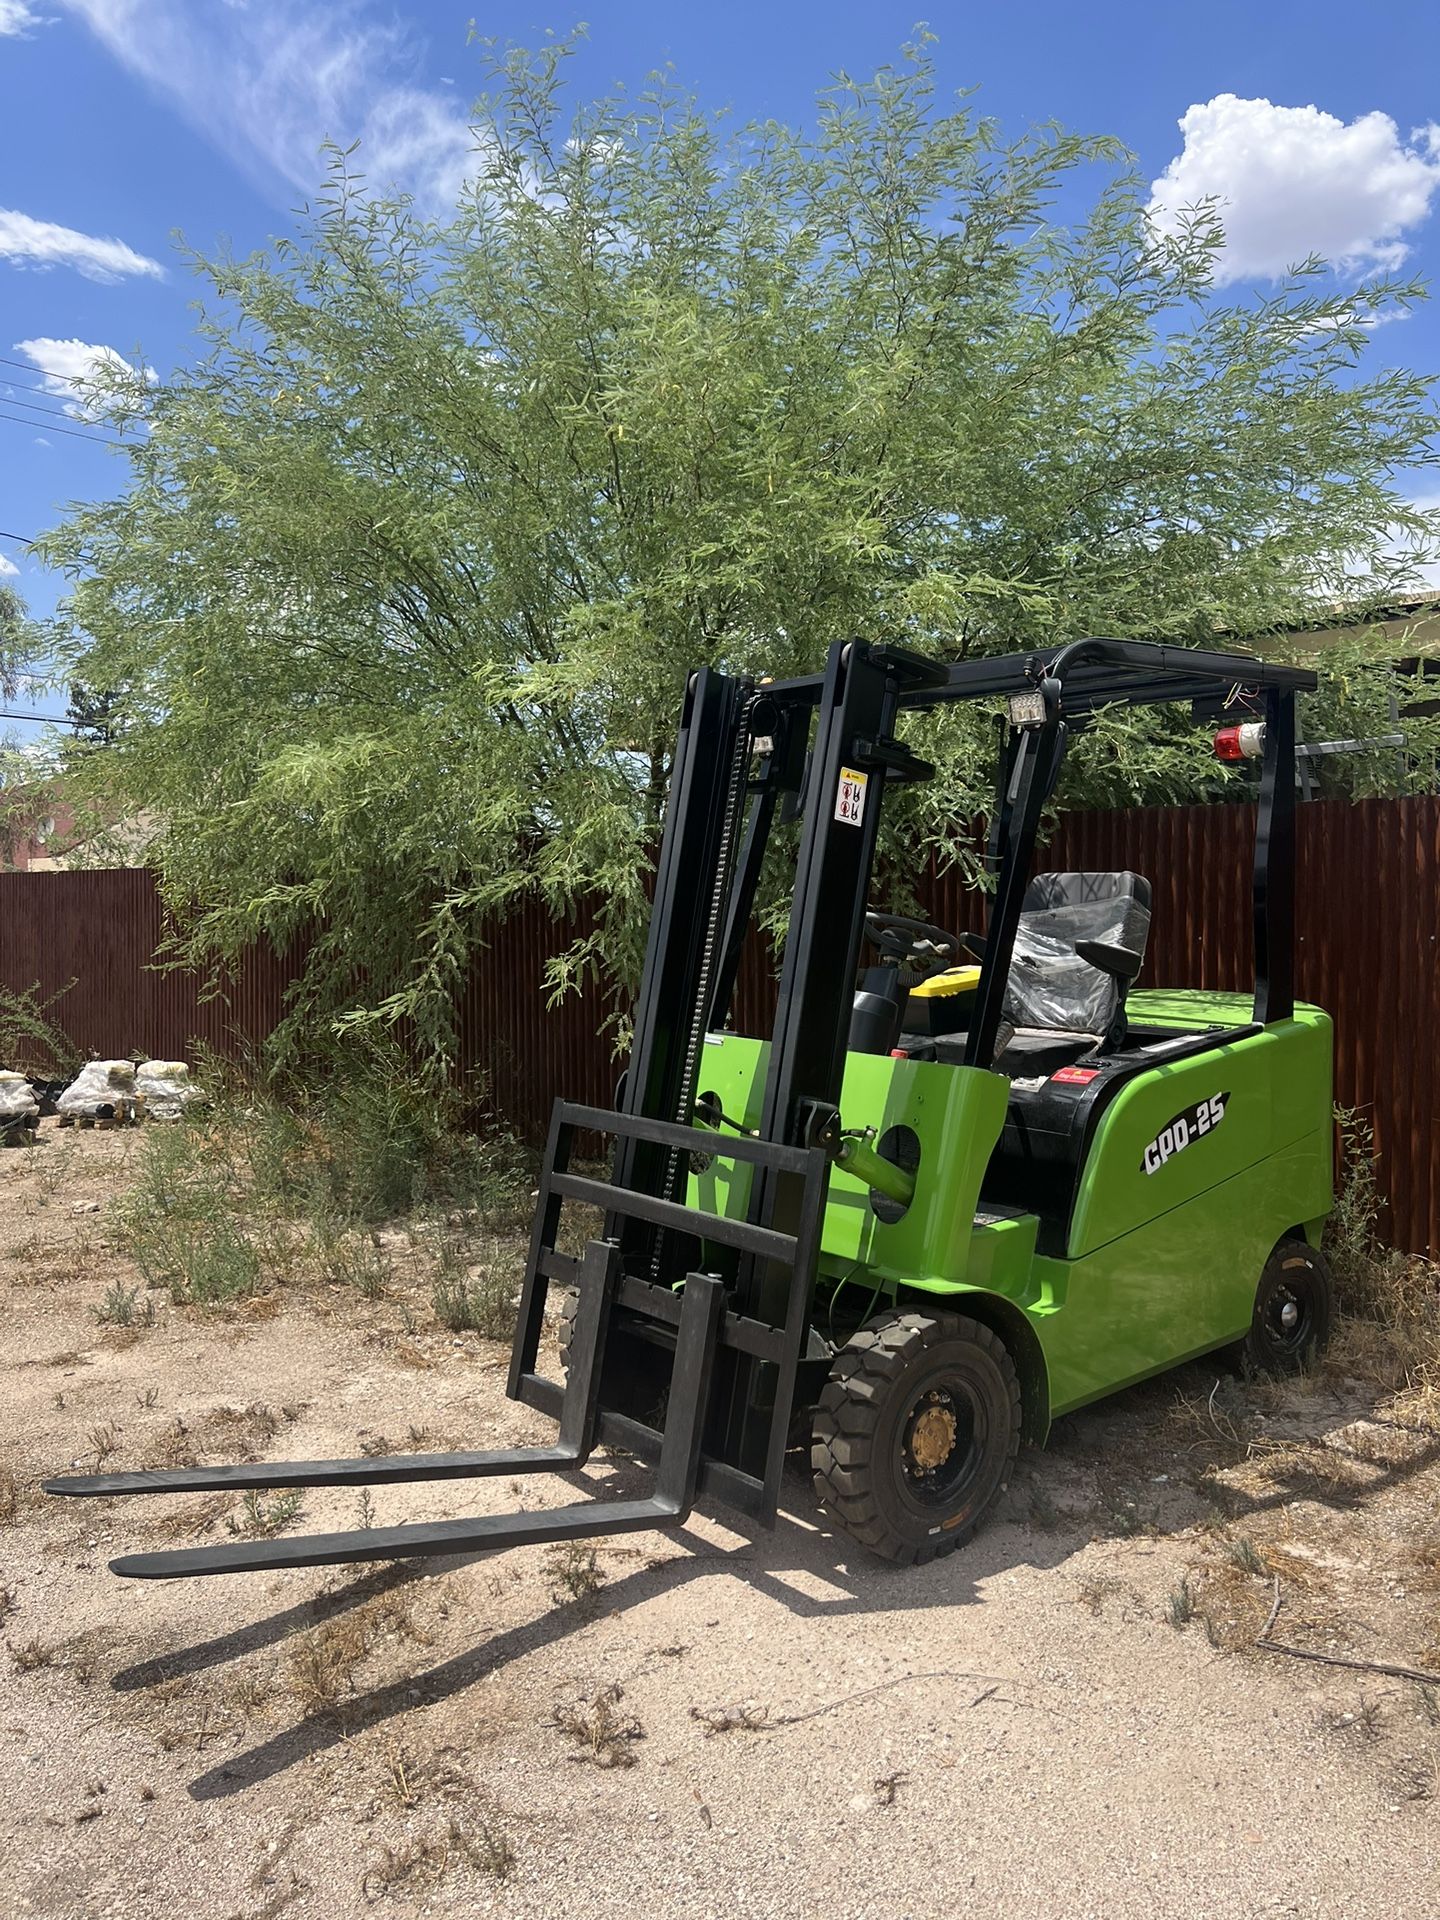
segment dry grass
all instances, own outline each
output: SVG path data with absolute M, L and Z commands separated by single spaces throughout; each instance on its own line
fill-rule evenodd
M 1075 1598 L 1095 1617 L 1100 1617 L 1108 1600 L 1120 1600 L 1132 1606 L 1140 1605 L 1140 1595 L 1130 1583 L 1112 1575 L 1098 1575 L 1085 1578 L 1078 1585 Z
M 32 1672 L 53 1665 L 56 1651 L 55 1646 L 43 1642 L 36 1636 L 19 1646 L 11 1645 L 9 1649 L 13 1668 L 18 1672 Z
M 180 1500 L 143 1525 L 141 1530 L 149 1537 L 167 1540 L 198 1539 L 213 1531 L 216 1525 L 231 1512 L 233 1503 L 231 1494 L 221 1492 L 202 1499 Z
M 496 1809 L 474 1812 L 468 1819 L 452 1815 L 444 1825 L 421 1837 L 387 1846 L 361 1877 L 361 1889 L 366 1899 L 373 1902 L 400 1893 L 414 1898 L 434 1891 L 451 1872 L 468 1867 L 491 1878 L 504 1879 L 514 1870 L 514 1850 Z
M 306 1714 L 336 1713 L 357 1690 L 356 1678 L 358 1670 L 383 1639 L 402 1639 L 426 1646 L 430 1638 L 416 1622 L 412 1600 L 399 1591 L 389 1591 L 328 1622 L 298 1640 L 289 1652 L 289 1692 Z
M 431 1754 L 416 1756 L 400 1740 L 383 1741 L 380 1751 L 383 1799 L 398 1810 L 410 1811 L 431 1799 L 462 1800 L 468 1804 L 483 1802 L 484 1797 L 473 1776 L 465 1765 L 458 1748 L 442 1748 Z
M 607 1769 L 630 1767 L 636 1763 L 635 1743 L 644 1738 L 644 1730 L 637 1718 L 619 1710 L 624 1690 L 618 1682 L 597 1691 L 590 1701 L 557 1704 L 552 1710 L 551 1721 L 556 1728 L 576 1743 L 581 1750 L 570 1757 Z
M 701 1725 L 707 1738 L 733 1732 L 761 1732 L 769 1729 L 769 1709 L 750 1702 L 743 1702 L 738 1704 L 711 1708 L 690 1707 L 689 1717 Z
M 569 1600 L 587 1599 L 603 1586 L 605 1576 L 599 1569 L 597 1548 L 572 1540 L 548 1548 L 541 1565 L 553 1600 L 557 1605 Z
M 17 1522 L 19 1510 L 19 1497 L 16 1479 L 12 1469 L 4 1465 L 0 1470 L 0 1525 L 12 1525 Z

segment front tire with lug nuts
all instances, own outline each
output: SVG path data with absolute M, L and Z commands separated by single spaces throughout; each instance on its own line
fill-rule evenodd
M 896 1310 L 873 1318 L 838 1351 L 812 1420 L 812 1462 L 816 1490 L 825 1508 L 849 1536 L 887 1559 L 911 1564 L 924 1562 L 964 1545 L 1007 1484 L 1017 1456 L 1021 1430 L 1021 1387 L 1011 1355 L 996 1332 L 966 1315 Z

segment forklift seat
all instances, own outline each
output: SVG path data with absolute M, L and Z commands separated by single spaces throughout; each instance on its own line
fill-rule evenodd
M 1028 883 L 1018 924 L 1004 1003 L 1004 1020 L 1016 1033 L 1004 1050 L 1010 1060 L 996 1063 L 1001 1071 L 1036 1071 L 1028 1056 L 1080 1038 L 1111 1047 L 1124 1039 L 1124 995 L 1143 957 L 1151 918 L 1151 884 L 1136 872 L 1116 872 L 1055 872 L 1036 875 Z

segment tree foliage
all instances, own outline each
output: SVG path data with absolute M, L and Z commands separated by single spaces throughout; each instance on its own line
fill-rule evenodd
M 562 46 L 498 55 L 477 119 L 476 177 L 451 221 L 427 226 L 408 205 L 371 194 L 345 154 L 302 232 L 249 259 L 197 260 L 207 356 L 160 387 L 102 372 L 114 417 L 144 422 L 121 498 L 75 510 L 45 552 L 75 574 L 68 678 L 122 693 L 115 745 L 83 760 L 166 822 L 157 856 L 191 954 L 234 952 L 257 934 L 312 942 L 296 1019 L 404 1015 L 443 1053 L 453 989 L 488 913 L 533 888 L 559 909 L 598 897 L 600 928 L 551 961 L 556 985 L 599 963 L 615 979 L 633 972 L 644 924 L 644 882 L 685 674 L 704 662 L 753 673 L 813 670 L 836 638 L 894 639 L 949 659 L 1084 635 L 1259 636 L 1327 596 L 1395 590 L 1394 568 L 1373 558 L 1396 528 L 1421 541 L 1429 527 L 1396 496 L 1393 473 L 1424 459 L 1433 421 L 1426 381 L 1364 366 L 1375 319 L 1418 293 L 1390 281 L 1337 292 L 1311 262 L 1268 297 L 1221 301 L 1210 284 L 1221 230 L 1204 207 L 1170 240 L 1147 229 L 1142 189 L 1115 143 L 1046 127 L 1011 142 L 967 100 L 940 101 L 924 45 L 869 80 L 830 86 L 807 133 L 768 123 L 734 130 L 669 81 L 569 108 Z M 1073 798 L 1185 798 L 1213 783 L 1180 716 L 1146 726 L 1132 716 L 1099 725 L 1071 757 Z M 956 849 L 988 791 L 986 718 L 952 714 L 914 728 L 945 777 L 906 796 L 904 846 Z

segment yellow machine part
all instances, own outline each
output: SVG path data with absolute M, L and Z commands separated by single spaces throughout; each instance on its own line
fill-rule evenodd
M 955 967 L 934 975 L 909 989 L 910 997 L 922 999 L 951 997 L 974 990 L 978 984 L 982 968 L 977 964 Z

